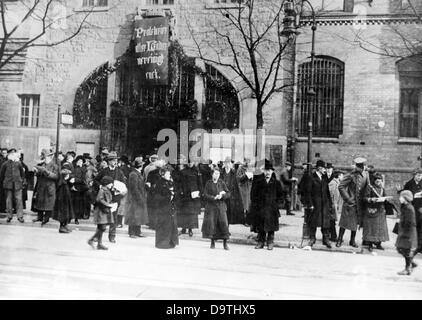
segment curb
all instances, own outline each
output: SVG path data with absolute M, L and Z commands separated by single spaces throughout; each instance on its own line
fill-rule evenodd
M 346 247 L 337 248 L 334 243 L 332 248 L 330 250 L 324 245 L 318 243 L 313 246 L 311 250 L 306 250 L 306 244 L 308 240 L 304 240 L 304 248 L 300 247 L 302 240 L 289 241 L 285 240 L 276 240 L 273 247 L 278 248 L 294 250 L 313 251 L 320 251 L 340 253 L 359 254 L 375 255 L 390 256 L 396 253 L 395 249 L 387 248 L 384 251 L 374 250 L 371 254 L 368 250 L 361 247 L 353 249 Z M 23 224 L 19 223 L 15 217 L 9 224 L 6 220 L 0 221 L 0 225 L 7 225 L 31 228 L 36 228 L 59 229 L 59 224 L 57 221 L 50 219 L 50 222 L 42 227 L 39 222 L 35 223 L 27 221 Z M 70 224 L 72 231 L 87 231 L 94 232 L 97 226 L 85 221 L 81 221 L 79 225 Z M 228 243 L 251 246 L 255 246 L 257 242 L 250 238 L 242 238 L 238 236 L 232 237 L 228 240 Z M 205 239 L 201 237 L 200 233 L 196 233 L 192 238 L 186 235 L 179 236 L 179 239 L 195 241 L 209 242 L 209 239 Z M 142 227 L 142 233 L 148 237 L 155 237 L 155 231 Z M 120 235 L 128 235 L 127 226 L 116 229 L 116 233 Z M 36 214 L 25 212 L 26 217 L 36 217 Z M 0 214 L 0 219 L 6 219 L 8 215 L 4 214 Z

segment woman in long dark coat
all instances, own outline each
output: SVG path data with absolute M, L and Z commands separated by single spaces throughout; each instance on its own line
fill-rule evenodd
M 400 197 L 399 199 L 401 203 L 400 214 L 400 219 L 398 231 L 398 236 L 396 242 L 396 246 L 397 250 L 405 259 L 405 269 L 397 274 L 402 275 L 410 275 L 412 272 L 412 268 L 417 267 L 417 264 L 412 261 L 416 253 L 417 248 L 418 244 L 416 224 L 416 219 L 415 210 L 412 204 L 413 198 L 412 194 L 409 190 L 405 190 L 400 193 Z
M 68 224 L 74 217 L 73 208 L 69 183 L 70 177 L 72 172 L 64 168 L 61 172 L 59 181 L 57 187 L 56 200 L 53 213 L 53 219 L 61 223 L 60 224 L 59 233 L 69 233 L 72 231 L 68 228 Z
M 140 157 L 135 159 L 134 164 L 134 169 L 129 173 L 128 180 L 128 189 L 127 200 L 125 208 L 125 224 L 129 226 L 128 229 L 129 236 L 132 238 L 143 237 L 141 234 L 141 226 L 148 223 L 147 200 L 147 195 L 145 187 L 145 179 L 142 172 L 144 162 L 142 157 Z
M 163 249 L 169 249 L 174 247 L 179 244 L 178 236 L 176 212 L 174 197 L 175 194 L 173 182 L 171 179 L 171 169 L 167 167 L 160 168 L 160 178 L 155 185 L 154 189 L 155 199 L 158 206 L 156 212 L 156 220 L 155 247 Z
M 246 217 L 250 208 L 251 198 L 251 192 L 253 180 L 253 171 L 249 167 L 249 160 L 245 158 L 245 163 L 242 165 L 240 165 L 236 173 L 236 176 L 238 184 L 239 190 L 243 205 L 244 212 L 244 216 Z
M 243 205 L 236 176 L 236 172 L 234 171 L 232 162 L 228 159 L 225 159 L 224 167 L 221 172 L 221 178 L 225 183 L 231 195 L 229 199 L 226 200 L 227 206 L 227 215 L 229 224 L 245 224 L 245 218 Z
M 189 165 L 180 171 L 180 179 L 179 183 L 182 190 L 179 194 L 180 195 L 178 215 L 177 214 L 178 227 L 182 228 L 181 234 L 186 233 L 187 228 L 191 238 L 193 235 L 192 229 L 196 229 L 199 227 L 198 218 L 201 208 L 201 200 L 200 196 L 201 192 L 201 182 L 198 170 L 193 163 L 189 163 Z
M 369 252 L 370 250 L 371 252 L 375 244 L 377 249 L 382 250 L 381 242 L 389 241 L 388 229 L 386 216 L 384 202 L 378 202 L 378 199 L 386 196 L 385 190 L 382 186 L 383 180 L 381 175 L 375 173 L 373 180 L 374 185 L 370 184 L 366 187 L 365 195 L 363 199 L 366 204 L 363 216 L 363 239 L 368 245 Z
M 221 239 L 223 240 L 223 245 L 225 250 L 229 250 L 227 242 L 230 236 L 229 227 L 227 216 L 227 207 L 226 200 L 230 198 L 230 192 L 223 180 L 220 179 L 220 171 L 217 167 L 213 169 L 212 181 L 211 179 L 206 183 L 204 191 L 204 198 L 206 202 L 204 220 L 202 226 L 202 230 L 203 238 L 211 239 L 211 249 L 215 249 L 215 241 Z
M 82 156 L 78 156 L 75 161 L 75 165 L 71 181 L 72 185 L 71 190 L 73 207 L 75 216 L 75 224 L 79 224 L 79 219 L 89 219 L 90 213 L 90 201 L 87 191 L 88 193 L 89 188 L 86 182 L 86 167 L 82 164 L 84 164 L 84 160 Z

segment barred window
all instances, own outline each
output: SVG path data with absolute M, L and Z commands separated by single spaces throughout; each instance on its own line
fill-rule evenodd
M 308 133 L 309 113 L 312 112 L 313 118 L 313 133 L 315 137 L 339 138 L 337 137 L 343 133 L 344 86 L 344 63 L 335 58 L 326 56 L 316 56 L 314 63 L 314 80 L 311 79 L 312 70 L 312 66 L 310 61 L 300 64 L 298 72 L 297 116 L 298 124 L 298 134 L 304 136 Z M 313 85 L 316 95 L 312 96 L 308 94 L 309 90 Z
M 108 5 L 108 0 L 83 0 L 83 2 L 82 6 L 85 7 L 107 7 Z
M 399 136 L 407 138 L 416 138 L 421 137 L 421 130 L 420 125 L 421 121 L 422 93 L 422 55 L 418 55 L 400 60 L 397 65 L 399 73 L 400 87 L 399 125 Z
M 27 127 L 36 128 L 39 126 L 40 104 L 40 95 L 20 95 L 21 102 L 20 111 L 20 127 Z

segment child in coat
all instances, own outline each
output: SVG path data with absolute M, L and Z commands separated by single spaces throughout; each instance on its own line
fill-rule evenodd
M 107 225 L 113 224 L 114 222 L 112 211 L 112 208 L 116 207 L 112 203 L 112 195 L 111 191 L 113 187 L 113 179 L 108 176 L 104 176 L 101 180 L 101 186 L 96 199 L 94 211 L 94 221 L 97 225 L 97 230 L 93 237 L 88 240 L 88 244 L 95 249 L 94 242 L 96 240 L 98 241 L 97 248 L 99 250 L 107 250 L 109 249 L 102 244 L 102 238 L 103 234 L 106 230 Z
M 396 246 L 397 250 L 405 259 L 405 269 L 397 274 L 402 275 L 410 275 L 413 268 L 417 267 L 417 264 L 413 262 L 417 247 L 417 238 L 416 221 L 415 212 L 414 208 L 412 204 L 413 199 L 413 195 L 409 190 L 405 190 L 400 193 L 399 200 L 401 204 L 399 228 L 398 229 L 398 237 L 396 242 Z

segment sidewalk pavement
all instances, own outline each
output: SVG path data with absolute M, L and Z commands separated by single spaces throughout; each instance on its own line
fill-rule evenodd
M 302 242 L 303 213 L 299 211 L 295 211 L 295 216 L 287 216 L 283 210 L 280 220 L 280 230 L 275 233 L 275 247 L 282 248 L 309 250 L 307 239 Z M 383 243 L 384 251 L 376 250 L 371 253 L 366 249 L 362 249 L 362 247 L 356 248 L 349 246 L 350 231 L 346 231 L 343 246 L 339 249 L 332 242 L 332 248 L 328 249 L 322 242 L 322 235 L 318 228 L 317 235 L 317 241 L 312 250 L 339 252 L 356 254 L 389 255 L 396 254 L 395 245 L 396 235 L 391 232 L 397 219 L 387 217 L 390 241 Z M 229 229 L 231 234 L 229 243 L 241 244 L 254 246 L 256 243 L 255 238 L 256 234 L 250 232 L 250 228 L 242 225 L 230 225 Z M 0 225 L 16 225 L 27 227 L 41 227 L 40 222 L 34 223 L 31 221 L 38 216 L 29 210 L 25 210 L 24 214 L 25 224 L 18 223 L 16 215 L 10 224 L 6 222 L 7 215 L 0 212 Z M 93 234 L 96 227 L 91 217 L 89 220 L 79 220 L 80 224 L 76 226 L 73 222 L 68 226 L 75 231 L 91 231 Z M 192 240 L 209 242 L 209 239 L 203 239 L 200 229 L 193 230 L 194 234 L 191 238 L 188 234 L 180 235 L 180 240 Z M 142 225 L 142 233 L 148 237 L 154 237 L 156 232 Z M 52 228 L 59 229 L 59 222 L 50 219 L 50 222 L 43 228 Z M 123 236 L 128 236 L 127 226 L 117 229 L 117 234 Z M 356 241 L 360 246 L 362 238 L 362 230 L 357 232 Z M 201 227 L 203 219 L 203 212 L 199 217 L 199 227 Z

